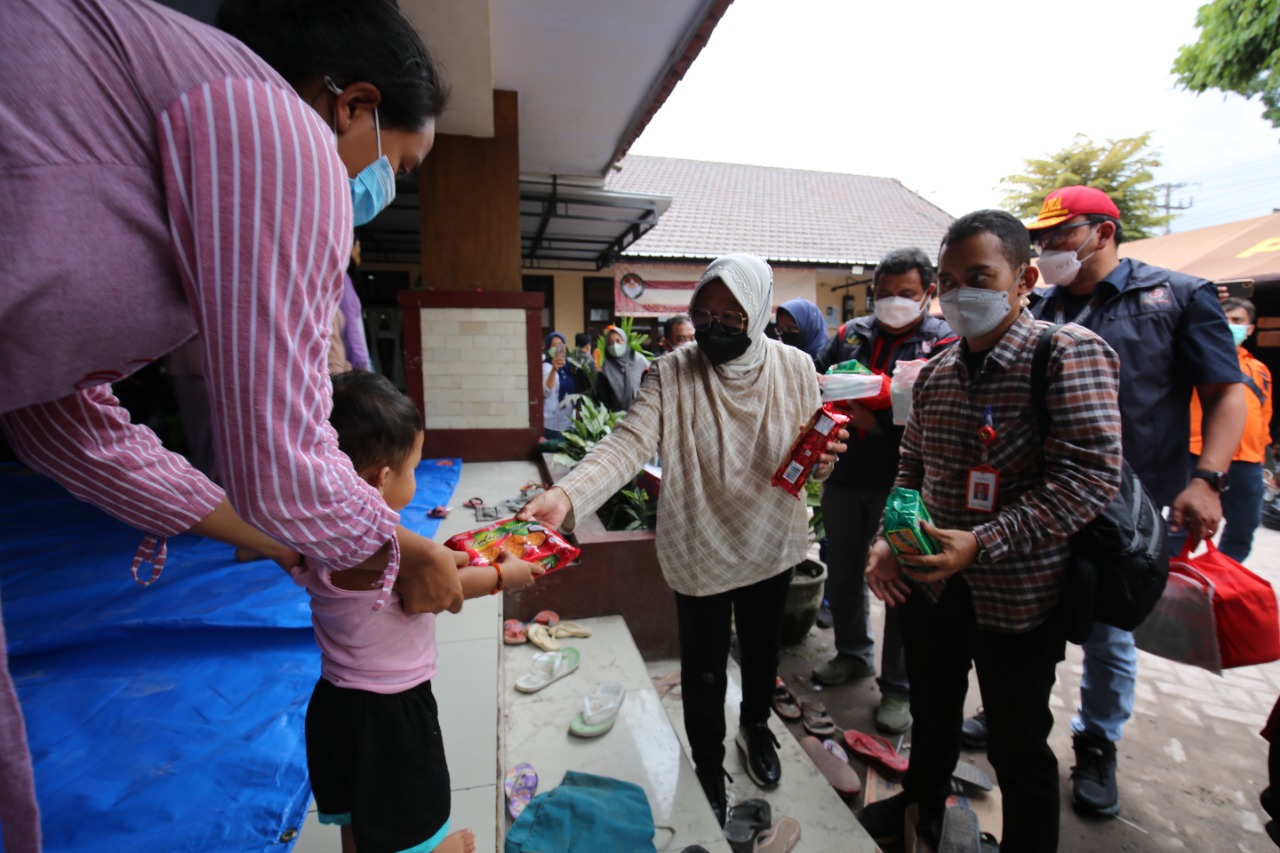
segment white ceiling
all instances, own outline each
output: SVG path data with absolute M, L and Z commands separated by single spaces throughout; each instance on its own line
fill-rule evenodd
M 420 30 L 429 47 L 445 64 L 453 91 L 452 100 L 438 127 L 439 132 L 483 137 L 492 135 L 492 90 L 508 90 L 518 92 L 521 173 L 601 178 L 610 166 L 618 148 L 653 101 L 670 67 L 681 57 L 714 0 L 401 0 L 401 7 Z

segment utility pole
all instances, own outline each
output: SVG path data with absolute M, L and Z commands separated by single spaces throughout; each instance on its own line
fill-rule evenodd
M 1175 190 L 1187 187 L 1187 183 L 1166 183 L 1158 186 L 1163 187 L 1164 193 L 1164 203 L 1156 206 L 1163 209 L 1167 217 L 1172 213 L 1189 209 L 1193 206 L 1194 202 L 1193 198 L 1184 203 L 1180 201 L 1178 205 L 1171 204 L 1171 194 Z M 1167 219 L 1164 228 L 1165 235 L 1171 234 L 1171 219 Z

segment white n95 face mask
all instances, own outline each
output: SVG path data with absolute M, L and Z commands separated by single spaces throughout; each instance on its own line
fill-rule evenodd
M 1071 284 L 1078 275 L 1084 261 L 1088 260 L 1096 251 L 1090 253 L 1083 258 L 1078 258 L 1078 250 L 1045 250 L 1041 252 L 1037 263 L 1042 279 L 1048 284 L 1065 286 Z M 1096 235 L 1096 225 L 1090 236 L 1080 248 L 1083 249 Z
M 994 330 L 1010 311 L 1009 290 L 998 291 L 968 287 L 960 287 L 940 296 L 940 304 L 943 315 L 949 326 L 959 335 L 966 338 L 980 337 Z
M 924 310 L 925 300 L 917 301 L 904 297 L 893 296 L 875 300 L 874 310 L 877 321 L 888 328 L 900 328 L 912 323 Z

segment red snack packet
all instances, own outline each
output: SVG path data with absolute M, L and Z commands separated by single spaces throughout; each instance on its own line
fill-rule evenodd
M 470 558 L 468 564 L 474 566 L 490 565 L 504 549 L 526 562 L 540 563 L 548 574 L 567 565 L 579 556 L 580 551 L 556 531 L 536 521 L 520 521 L 512 518 L 451 536 L 444 544 L 447 548 L 467 553 Z
M 828 443 L 849 420 L 849 416 L 838 411 L 832 403 L 826 403 L 816 412 L 805 430 L 792 447 L 789 456 L 775 472 L 771 480 L 772 484 L 798 496 Z

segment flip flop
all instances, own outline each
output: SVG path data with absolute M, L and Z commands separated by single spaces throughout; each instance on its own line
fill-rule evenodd
M 467 508 L 478 509 L 484 506 L 484 503 L 482 499 L 478 497 L 473 497 L 464 502 L 462 505 Z
M 855 797 L 862 791 L 862 783 L 854 769 L 845 761 L 841 760 L 824 746 L 816 737 L 808 736 L 800 740 L 802 748 L 835 791 L 842 797 L 847 798 Z
M 542 610 L 535 615 L 530 621 L 534 623 L 539 623 L 545 625 L 550 628 L 554 627 L 560 622 L 560 618 L 556 612 L 548 610 Z
M 537 790 L 538 778 L 534 769 L 529 763 L 520 763 L 514 766 L 505 777 L 504 788 L 508 803 L 507 809 L 512 819 L 518 818 L 528 804 Z
M 553 637 L 557 639 L 572 638 L 588 638 L 592 636 L 592 629 L 573 621 L 565 621 L 555 625 L 550 632 Z
M 846 763 L 849 761 L 848 754 L 840 744 L 834 739 L 823 739 L 822 744 L 826 750 L 838 759 Z
M 751 798 L 736 804 L 729 809 L 723 829 L 725 838 L 736 853 L 753 851 L 756 839 L 762 831 L 768 829 L 772 822 L 771 806 L 763 799 Z
M 824 704 L 810 697 L 804 697 L 799 700 L 798 706 L 802 716 L 803 727 L 809 734 L 820 738 L 832 736 L 836 734 L 837 729 Z
M 528 639 L 527 634 L 523 623 L 516 619 L 506 619 L 503 624 L 503 636 L 504 644 L 513 645 L 524 644 Z
M 552 635 L 548 628 L 543 624 L 537 623 L 530 623 L 527 629 L 528 638 L 530 642 L 547 652 L 559 651 L 562 647 L 560 643 L 552 637 Z
M 907 771 L 908 759 L 897 753 L 885 738 L 875 735 L 853 730 L 846 730 L 843 737 L 847 747 L 854 753 L 882 768 L 891 779 L 899 778 Z
M 584 738 L 591 738 L 603 735 L 613 727 L 626 694 L 625 688 L 621 684 L 614 682 L 604 682 L 597 687 L 595 691 L 584 698 L 584 708 L 570 724 L 569 729 L 571 735 Z
M 558 651 L 534 654 L 531 670 L 516 680 L 514 686 L 517 691 L 525 693 L 533 693 L 541 690 L 553 682 L 570 674 L 577 669 L 580 662 L 580 653 L 576 648 L 566 647 Z
M 452 508 L 440 505 L 430 510 L 427 514 L 430 518 L 442 519 L 447 517 L 451 509 Z
M 799 823 L 790 817 L 784 817 L 771 829 L 764 831 L 756 840 L 753 853 L 789 853 L 796 847 L 801 836 L 801 829 Z
M 802 720 L 802 713 L 794 695 L 784 684 L 779 676 L 776 682 L 772 700 L 772 707 L 779 717 L 786 721 L 793 722 Z
M 656 676 L 651 679 L 658 691 L 659 699 L 663 699 L 673 689 L 681 684 L 681 670 L 677 670 L 662 676 Z
M 964 804 L 947 807 L 944 814 L 936 853 L 970 853 L 981 848 L 981 836 L 978 816 Z
M 989 776 L 977 765 L 961 759 L 953 771 L 952 778 L 961 783 L 965 788 L 983 792 L 990 792 L 993 788 L 993 783 Z

